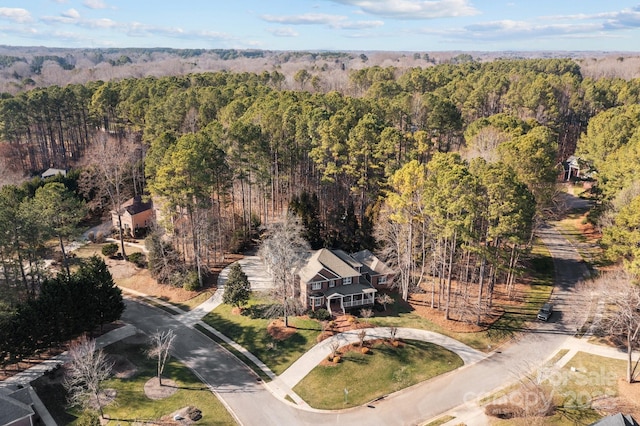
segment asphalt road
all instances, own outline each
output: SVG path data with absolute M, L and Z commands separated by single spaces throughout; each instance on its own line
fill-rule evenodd
M 396 393 L 369 406 L 358 407 L 338 412 L 323 412 L 303 410 L 277 398 L 259 381 L 254 373 L 224 349 L 197 331 L 182 324 L 163 311 L 129 300 L 122 319 L 151 334 L 158 329 L 175 329 L 177 336 L 174 354 L 196 372 L 218 395 L 244 425 L 368 425 L 413 425 L 438 415 L 484 395 L 515 380 L 549 358 L 585 320 L 587 298 L 575 286 L 588 272 L 576 249 L 562 235 L 547 225 L 539 233 L 554 258 L 557 285 L 552 296 L 556 309 L 550 321 L 536 326 L 493 353 L 486 359 Z M 327 389 L 327 392 L 342 392 L 342 389 Z

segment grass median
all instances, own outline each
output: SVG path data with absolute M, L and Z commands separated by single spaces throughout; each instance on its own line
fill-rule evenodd
M 462 359 L 454 353 L 440 346 L 420 341 L 407 340 L 396 348 L 385 341 L 373 344 L 369 353 L 364 354 L 357 350 L 349 351 L 342 354 L 340 362 L 336 364 L 324 363 L 313 369 L 293 390 L 311 406 L 320 409 L 341 409 L 361 405 L 397 391 L 453 370 L 463 365 Z
M 106 425 L 166 422 L 170 421 L 170 414 L 185 407 L 197 407 L 202 413 L 202 419 L 198 421 L 197 425 L 236 425 L 235 420 L 209 388 L 199 380 L 189 368 L 172 358 L 167 364 L 163 376 L 163 382 L 173 380 L 178 388 L 172 395 L 162 399 L 150 399 L 144 392 L 145 384 L 156 375 L 156 361 L 147 357 L 145 353 L 147 345 L 122 341 L 108 346 L 104 351 L 114 356 L 117 361 L 113 372 L 125 375 L 111 378 L 103 384 L 103 389 L 115 389 L 116 393 L 115 401 L 104 407 L 104 414 L 111 419 Z M 54 382 L 49 381 L 44 377 L 37 381 L 34 386 L 58 424 L 75 424 L 80 412 L 75 409 L 66 410 L 66 394 L 59 378 Z

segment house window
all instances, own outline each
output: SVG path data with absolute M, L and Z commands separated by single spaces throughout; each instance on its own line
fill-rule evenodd
M 335 280 L 330 280 L 329 283 L 329 287 L 335 287 L 336 283 Z
M 311 307 L 317 307 L 322 306 L 323 302 L 323 296 L 310 296 L 309 299 L 309 303 Z
M 378 279 L 378 283 L 381 284 L 385 284 L 387 281 L 387 276 L 380 276 Z
M 352 277 L 345 277 L 343 279 L 343 283 L 341 284 L 345 285 L 348 285 L 352 283 Z
M 314 290 L 321 290 L 322 286 L 322 283 L 318 282 L 315 282 L 311 284 L 311 289 Z

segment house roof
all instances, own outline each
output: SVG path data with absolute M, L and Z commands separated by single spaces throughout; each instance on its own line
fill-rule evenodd
M 335 275 L 335 277 L 326 277 L 327 279 L 359 276 L 361 274 L 349 263 L 330 250 L 324 248 L 312 253 L 305 265 L 299 272 L 300 279 L 304 282 L 310 282 L 325 269 Z M 345 256 L 349 256 L 347 254 L 343 252 Z
M 592 424 L 592 426 L 638 426 L 638 424 L 635 420 L 631 415 L 624 415 L 621 413 L 617 413 L 619 414 L 612 415 L 605 417 L 598 421 Z
M 152 208 L 152 201 L 143 202 L 141 196 L 137 196 L 128 200 L 123 204 L 123 208 L 132 216 L 148 210 Z
M 18 394 L 14 396 L 14 394 L 4 394 L 0 393 L 0 425 L 8 425 L 36 414 L 30 406 L 19 400 L 24 398 L 22 394 Z
M 363 250 L 358 252 L 351 255 L 354 259 L 362 263 L 370 271 L 366 271 L 373 275 L 385 275 L 392 274 L 393 270 L 387 265 L 376 257 L 371 251 L 367 250 Z
M 354 283 L 349 285 L 339 286 L 331 288 L 324 292 L 325 297 L 329 297 L 333 295 L 340 295 L 344 296 L 362 293 L 375 293 L 376 291 L 371 285 L 358 283 Z
M 58 175 L 59 174 L 66 176 L 67 172 L 66 170 L 62 169 L 52 168 L 50 168 L 43 172 L 41 176 L 43 179 L 46 178 Z

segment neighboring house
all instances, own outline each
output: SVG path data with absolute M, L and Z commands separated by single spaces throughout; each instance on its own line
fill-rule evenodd
M 359 307 L 372 306 L 375 301 L 376 290 L 370 280 L 374 277 L 378 283 L 388 280 L 383 273 L 377 272 L 369 266 L 341 250 L 320 249 L 310 255 L 305 265 L 298 274 L 301 302 L 308 309 L 326 308 L 330 312 L 339 311 L 345 314 L 346 309 Z M 370 253 L 359 252 L 360 257 L 374 265 L 379 261 Z M 378 270 L 382 270 L 378 264 Z
M 638 424 L 635 420 L 631 415 L 625 415 L 618 413 L 619 414 L 612 415 L 605 417 L 598 421 L 592 424 L 592 426 L 638 426 Z
M 143 228 L 147 228 L 152 224 L 154 214 L 152 201 L 143 202 L 141 196 L 137 196 L 123 203 L 123 212 L 121 216 L 123 231 L 128 234 L 134 237 L 137 230 Z M 118 229 L 118 216 L 116 212 L 112 210 L 112 223 L 114 228 Z
M 5 388 L 0 388 L 0 426 L 30 426 L 38 424 L 43 424 L 35 407 L 36 399 L 40 406 L 42 405 L 37 396 L 31 387 L 27 386 L 16 390 Z
M 67 171 L 62 169 L 50 168 L 43 172 L 41 176 L 43 180 L 49 177 L 53 177 L 59 175 L 65 176 L 67 175 Z
M 574 178 L 578 178 L 580 175 L 580 168 L 579 157 L 574 156 L 568 157 L 566 161 L 562 162 L 563 168 L 564 173 L 563 178 L 564 181 L 568 181 Z

